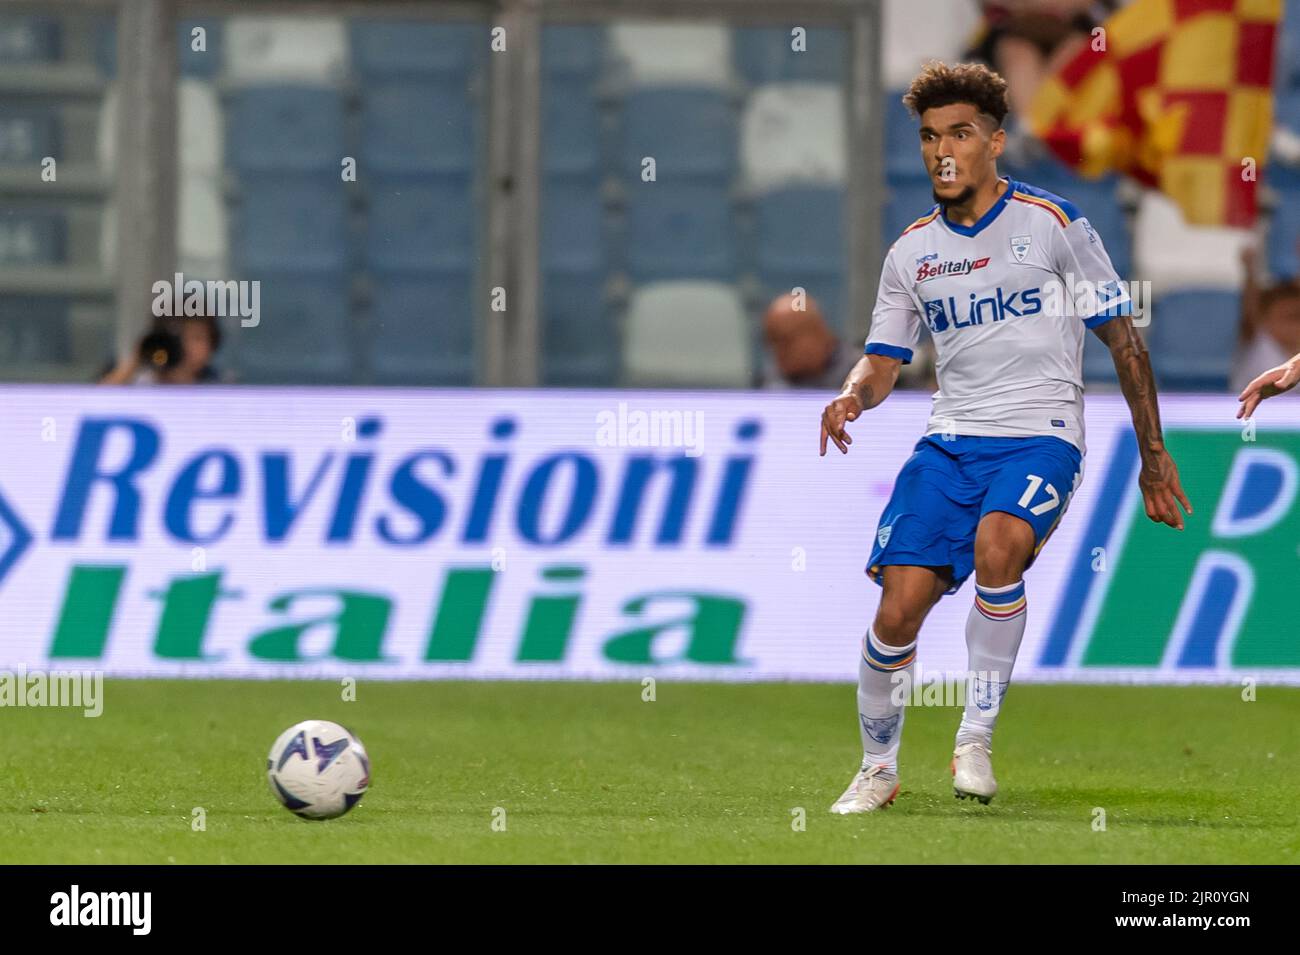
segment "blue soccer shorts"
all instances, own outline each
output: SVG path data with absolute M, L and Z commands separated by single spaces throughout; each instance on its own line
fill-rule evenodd
M 955 436 L 947 440 L 938 434 L 923 436 L 899 473 L 890 499 L 881 517 L 866 573 L 879 584 L 881 568 L 890 564 L 952 568 L 952 595 L 974 570 L 974 546 L 978 522 L 988 512 L 1003 511 L 1024 519 L 1034 529 L 1035 547 L 1030 564 L 1057 525 L 1082 477 L 1082 455 L 1073 444 L 1052 436 L 1015 437 Z

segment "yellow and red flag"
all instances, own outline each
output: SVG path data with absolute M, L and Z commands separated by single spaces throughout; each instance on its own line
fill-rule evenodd
M 1115 169 L 1165 193 L 1179 205 L 1189 224 L 1249 227 L 1256 216 L 1255 180 L 1267 153 L 1272 125 L 1272 85 L 1275 38 L 1283 0 L 1137 0 L 1111 16 L 1083 50 L 1043 83 L 1033 102 L 1030 126 L 1058 157 L 1089 178 Z

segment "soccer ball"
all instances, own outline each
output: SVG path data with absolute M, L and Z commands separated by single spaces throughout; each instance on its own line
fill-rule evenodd
M 359 802 L 369 786 L 370 762 L 362 743 L 345 728 L 331 721 L 309 720 L 297 724 L 284 731 L 273 744 L 268 758 L 267 771 L 271 790 L 285 807 L 300 817 L 311 819 L 328 819 L 343 815 Z

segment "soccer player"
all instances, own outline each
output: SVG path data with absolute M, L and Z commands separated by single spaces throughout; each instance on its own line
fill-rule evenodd
M 1191 515 L 1174 462 L 1165 450 L 1149 356 L 1130 319 L 1132 303 L 1094 229 L 1071 202 L 1030 185 L 999 177 L 996 164 L 1007 138 L 1001 126 L 1008 110 L 1006 82 L 982 65 L 949 66 L 935 61 L 916 76 L 903 100 L 920 121 L 920 149 L 937 205 L 905 229 L 886 255 L 864 355 L 822 414 L 820 448 L 824 456 L 828 437 L 843 454 L 852 442 L 845 425 L 886 399 L 917 343 L 922 320 L 929 327 L 937 352 L 938 384 L 926 433 L 902 468 L 879 524 L 866 573 L 883 588 L 878 610 L 862 642 L 857 695 L 863 766 L 831 811 L 843 814 L 872 811 L 893 802 L 899 790 L 897 757 L 904 717 L 899 681 L 909 679 L 921 624 L 942 595 L 955 593 L 973 570 L 976 589 L 965 632 L 969 655 L 966 699 L 951 765 L 956 795 L 988 802 L 998 790 L 990 761 L 992 733 L 1025 628 L 1026 598 L 1022 577 L 1061 517 L 1081 478 L 1084 443 L 1081 366 L 1085 328 L 1098 335 L 1110 349 L 1138 439 L 1141 461 L 1139 482 L 1148 518 L 1182 530 L 1179 504 Z

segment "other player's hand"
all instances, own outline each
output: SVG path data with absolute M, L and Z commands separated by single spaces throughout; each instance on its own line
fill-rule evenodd
M 1262 400 L 1284 393 L 1294 387 L 1300 380 L 1300 354 L 1283 364 L 1262 373 L 1247 385 L 1238 397 L 1242 404 L 1237 414 L 1238 419 L 1249 418 Z
M 857 419 L 864 410 L 862 402 L 856 395 L 851 393 L 840 395 L 828 404 L 822 413 L 820 439 L 820 455 L 825 456 L 828 436 L 843 453 L 847 453 L 848 446 L 853 443 L 845 428 L 846 423 Z
M 1152 522 L 1163 523 L 1181 531 L 1184 526 L 1182 515 L 1179 511 L 1179 503 L 1188 515 L 1192 515 L 1192 508 L 1182 488 L 1176 466 L 1167 452 L 1162 450 L 1148 461 L 1144 462 L 1139 479 L 1139 483 L 1147 516 Z

